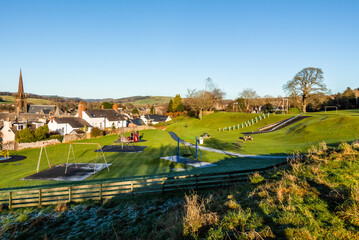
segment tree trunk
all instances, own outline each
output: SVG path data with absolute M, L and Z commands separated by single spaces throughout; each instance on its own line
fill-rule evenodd
M 202 120 L 203 110 L 204 109 L 200 109 L 199 112 L 198 116 L 200 120 Z
M 307 96 L 303 95 L 302 100 L 302 112 L 305 113 L 306 113 L 307 100 Z

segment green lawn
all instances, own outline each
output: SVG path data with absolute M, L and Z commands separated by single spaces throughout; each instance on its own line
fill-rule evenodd
M 243 148 L 236 148 L 235 144 L 244 131 L 254 131 L 258 128 L 277 121 L 293 116 L 294 115 L 275 115 L 244 129 L 222 132 L 217 129 L 235 125 L 254 118 L 258 114 L 232 113 L 216 113 L 205 116 L 202 121 L 192 118 L 180 118 L 168 123 L 165 130 L 158 129 L 142 131 L 146 141 L 138 144 L 148 146 L 143 153 L 105 153 L 107 161 L 112 164 L 110 172 L 104 170 L 92 176 L 88 180 L 160 174 L 175 174 L 175 168 L 185 168 L 184 174 L 218 171 L 237 170 L 266 167 L 284 160 L 268 159 L 236 158 L 221 154 L 203 151 L 203 161 L 217 164 L 217 167 L 199 169 L 181 164 L 174 164 L 159 157 L 172 155 L 176 148 L 176 143 L 167 132 L 172 131 L 182 138 L 198 136 L 206 131 L 212 137 L 205 140 L 205 146 L 242 153 L 258 155 L 263 154 L 267 155 L 290 154 L 296 151 L 303 152 L 313 145 L 325 141 L 330 145 L 337 145 L 342 142 L 355 140 L 359 131 L 359 111 L 343 111 L 324 113 L 307 113 L 310 117 L 275 132 L 255 135 L 253 141 L 244 142 Z M 19 162 L 0 163 L 3 174 L 0 175 L 0 188 L 35 185 L 53 183 L 48 181 L 25 181 L 21 179 L 36 172 L 36 166 L 40 149 L 26 149 L 12 154 L 24 155 L 28 158 Z M 60 144 L 47 147 L 51 163 L 58 164 L 66 162 L 69 144 Z M 97 146 L 87 145 L 74 145 L 76 159 L 80 162 L 94 162 L 96 155 L 95 150 Z M 98 143 L 103 146 L 112 144 L 117 139 L 117 135 L 109 135 L 104 137 L 80 141 Z M 41 162 L 41 170 L 48 168 L 44 155 Z M 185 146 L 181 150 L 186 151 Z

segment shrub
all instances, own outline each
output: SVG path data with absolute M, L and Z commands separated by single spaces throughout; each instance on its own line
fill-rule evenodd
M 49 130 L 48 125 L 43 125 L 45 126 L 40 127 L 35 130 L 34 135 L 36 141 L 41 141 L 46 139 L 49 132 Z
M 94 137 L 103 136 L 103 131 L 100 129 L 96 127 L 95 127 L 93 128 L 92 128 L 90 133 L 91 137 Z
M 249 177 L 252 184 L 257 184 L 263 181 L 264 179 L 264 177 L 263 177 L 257 172 L 255 173 L 251 176 Z
M 18 131 L 15 136 L 16 141 L 20 143 L 31 142 L 37 141 L 34 135 L 34 131 L 31 130 L 27 128 L 24 129 L 19 131 Z

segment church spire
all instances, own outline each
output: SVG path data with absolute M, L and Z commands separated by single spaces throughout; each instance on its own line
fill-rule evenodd
M 20 96 L 24 95 L 24 91 L 22 77 L 22 73 L 20 68 L 19 84 L 18 89 L 18 96 Z

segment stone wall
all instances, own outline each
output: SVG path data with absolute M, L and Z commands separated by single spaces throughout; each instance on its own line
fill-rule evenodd
M 87 137 L 86 133 L 82 134 L 76 134 L 64 135 L 63 139 L 63 143 L 65 143 L 70 141 L 74 141 L 84 139 L 88 138 Z
M 52 145 L 60 143 L 58 140 L 59 139 L 52 139 L 50 140 L 40 141 L 36 142 L 26 143 L 18 143 L 16 142 L 5 144 L 2 145 L 3 150 L 16 150 L 16 151 L 29 148 L 38 148 L 42 146 L 45 146 Z

